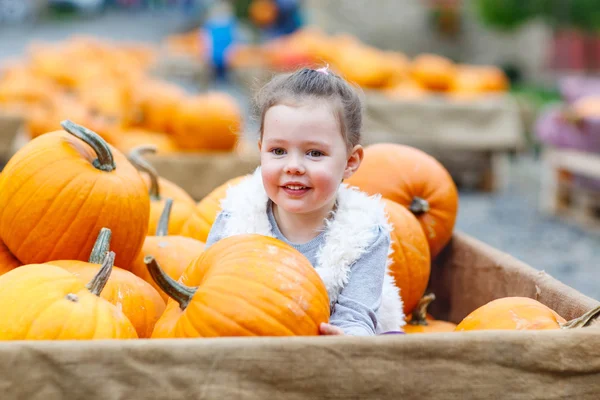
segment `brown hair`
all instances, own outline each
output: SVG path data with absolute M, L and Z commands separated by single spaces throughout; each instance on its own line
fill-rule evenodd
M 317 70 L 304 68 L 292 73 L 277 75 L 260 90 L 255 99 L 257 115 L 259 119 L 259 130 L 261 139 L 263 135 L 265 113 L 269 108 L 287 101 L 301 101 L 305 99 L 316 99 L 330 101 L 337 115 L 344 138 L 349 149 L 359 144 L 361 135 L 363 103 L 358 90 L 338 75 L 325 68 Z

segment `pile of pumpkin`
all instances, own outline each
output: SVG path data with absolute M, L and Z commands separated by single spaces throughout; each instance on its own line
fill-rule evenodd
M 277 239 L 254 234 L 225 238 L 204 251 L 204 243 L 227 188 L 245 177 L 229 181 L 196 204 L 183 189 L 158 176 L 142 156 L 153 147 L 139 147 L 126 156 L 89 129 L 67 120 L 62 122 L 65 131 L 50 132 L 30 141 L 10 159 L 0 177 L 0 340 L 35 339 L 74 339 L 316 335 L 319 324 L 329 319 L 328 293 L 315 269 L 301 253 Z M 363 167 L 347 182 L 371 193 L 382 193 L 390 220 L 395 228 L 392 234 L 394 254 L 390 269 L 400 289 L 408 322 L 406 332 L 488 329 L 549 329 L 583 323 L 581 319 L 568 325 L 558 314 L 531 298 L 501 298 L 475 311 L 456 327 L 452 323 L 433 320 L 425 309 L 435 296 L 425 293 L 430 275 L 430 261 L 446 246 L 452 234 L 458 206 L 457 190 L 446 170 L 433 158 L 415 148 L 391 144 L 380 144 L 367 147 Z M 517 328 L 514 315 L 520 317 Z
M 211 92 L 193 95 L 189 94 L 179 86 L 153 77 L 150 71 L 157 57 L 156 49 L 139 45 L 116 44 L 94 38 L 77 36 L 63 42 L 35 44 L 29 47 L 26 59 L 4 66 L 0 73 L 0 110 L 15 112 L 22 115 L 25 120 L 28 133 L 33 138 L 45 133 L 60 129 L 59 121 L 69 118 L 92 129 L 117 148 L 125 152 L 140 144 L 154 144 L 163 153 L 182 151 L 233 151 L 242 127 L 242 112 L 236 100 L 224 92 Z
M 485 66 L 458 64 L 443 56 L 423 53 L 411 59 L 401 52 L 381 50 L 365 44 L 352 35 L 344 34 L 329 36 L 316 28 L 305 28 L 294 33 L 268 42 L 261 45 L 240 45 L 233 48 L 228 56 L 229 65 L 234 69 L 250 68 L 254 70 L 262 68 L 271 71 L 286 71 L 293 70 L 301 66 L 322 66 L 325 62 L 335 71 L 363 88 L 377 90 L 392 98 L 402 99 L 411 98 L 420 98 L 430 95 L 441 94 L 453 99 L 471 99 L 508 90 L 509 82 L 503 71 L 495 66 Z

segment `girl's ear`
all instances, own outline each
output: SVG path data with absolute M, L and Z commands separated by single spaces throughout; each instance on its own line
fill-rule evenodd
M 364 148 L 360 145 L 356 145 L 352 150 L 348 158 L 346 167 L 343 178 L 346 179 L 350 178 L 356 171 L 359 167 L 363 159 L 364 155 Z

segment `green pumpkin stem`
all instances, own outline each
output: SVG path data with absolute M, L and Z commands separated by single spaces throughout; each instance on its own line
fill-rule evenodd
M 420 215 L 429 211 L 430 210 L 430 206 L 428 201 L 422 198 L 418 197 L 415 196 L 412 200 L 410 206 L 409 204 L 409 209 L 412 213 L 416 215 Z
M 162 270 L 153 256 L 149 255 L 144 257 L 144 262 L 146 265 L 150 274 L 159 287 L 171 298 L 178 302 L 182 310 L 185 310 L 198 288 L 188 287 L 178 282 L 169 276 Z
M 435 294 L 431 293 L 423 296 L 419 301 L 419 302 L 413 311 L 411 319 L 408 323 L 412 325 L 417 325 L 428 326 L 427 317 L 427 309 L 431 302 L 435 300 Z
M 101 136 L 89 129 L 75 123 L 69 120 L 63 120 L 60 125 L 69 133 L 80 139 L 90 146 L 94 151 L 98 158 L 93 161 L 93 166 L 98 169 L 106 172 L 110 172 L 116 169 L 116 165 L 111 151 L 109 146 Z
M 150 196 L 153 200 L 161 200 L 158 178 L 158 173 L 154 167 L 143 158 L 143 154 L 149 152 L 153 154 L 156 153 L 157 148 L 153 145 L 140 145 L 131 150 L 127 157 L 133 165 L 139 170 L 148 174 L 150 178 L 150 188 L 149 192 Z
M 590 325 L 594 320 L 600 316 L 600 306 L 596 306 L 581 316 L 577 318 L 571 320 L 561 325 L 561 329 L 573 329 L 586 327 Z
M 102 264 L 106 256 L 110 249 L 110 245 L 112 233 L 110 229 L 102 227 L 97 237 L 96 241 L 92 250 L 89 257 L 88 262 L 94 264 Z
M 115 252 L 109 251 L 106 255 L 103 261 L 100 269 L 94 277 L 86 286 L 89 291 L 99 297 L 110 277 L 114 263 L 115 256 Z
M 156 236 L 168 236 L 168 228 L 173 201 L 171 198 L 166 198 L 165 205 L 158 222 L 156 232 Z

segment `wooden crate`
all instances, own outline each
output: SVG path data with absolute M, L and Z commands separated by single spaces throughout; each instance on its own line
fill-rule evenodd
M 500 190 L 507 186 L 509 176 L 508 169 L 511 155 L 523 149 L 525 145 L 522 120 L 517 103 L 509 96 L 491 96 L 475 101 L 450 101 L 440 96 L 431 96 L 420 99 L 390 99 L 375 91 L 366 91 L 366 107 L 363 130 L 363 143 L 367 145 L 385 142 L 404 144 L 418 148 L 430 154 L 443 164 L 452 176 L 460 188 L 491 192 Z
M 542 212 L 559 217 L 569 223 L 574 223 L 588 230 L 600 233 L 600 188 L 587 188 L 574 184 L 570 176 L 574 174 L 594 179 L 600 179 L 600 154 L 587 153 L 578 151 L 553 148 L 545 148 L 542 157 L 543 162 L 540 197 L 540 208 Z

